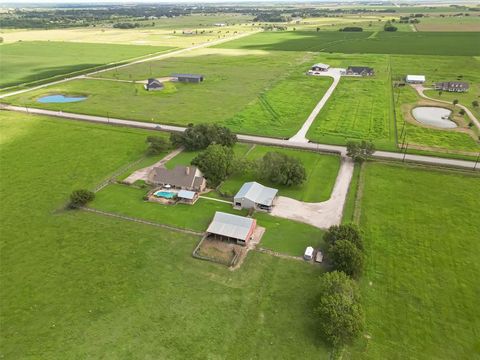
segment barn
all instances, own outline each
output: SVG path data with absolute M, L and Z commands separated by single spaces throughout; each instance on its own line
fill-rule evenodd
M 207 236 L 209 236 L 226 241 L 232 241 L 240 245 L 247 245 L 252 238 L 256 227 L 256 220 L 251 218 L 216 211 L 214 217 L 207 230 Z
M 256 182 L 246 182 L 241 188 L 234 197 L 234 208 L 249 209 L 262 210 L 271 211 L 273 204 L 278 192 L 278 189 L 267 187 L 260 184 Z
M 424 75 L 407 75 L 406 78 L 406 83 L 413 84 L 421 84 L 425 83 L 426 79 Z
M 327 71 L 330 67 L 330 65 L 321 63 L 316 63 L 318 64 L 314 64 L 311 68 L 311 71 Z
M 176 81 L 186 83 L 199 83 L 204 81 L 204 76 L 200 74 L 172 74 L 172 77 L 174 81 Z
M 154 91 L 161 90 L 164 88 L 164 84 L 157 79 L 153 78 L 151 78 L 147 80 L 147 82 L 144 87 L 148 91 Z

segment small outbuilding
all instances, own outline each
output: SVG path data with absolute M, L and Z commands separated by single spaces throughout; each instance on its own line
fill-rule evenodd
M 466 82 L 454 81 L 450 81 L 448 82 L 441 82 L 435 83 L 435 89 L 438 90 L 450 92 L 464 92 L 468 91 L 470 85 Z
M 148 91 L 156 91 L 164 89 L 164 84 L 157 79 L 153 78 L 151 78 L 147 80 L 147 84 L 145 84 L 144 88 Z
M 248 243 L 253 237 L 254 232 L 256 228 L 256 219 L 216 211 L 214 217 L 207 230 L 207 236 L 211 236 L 226 241 L 232 241 L 240 245 L 247 245 Z
M 199 83 L 204 81 L 204 76 L 200 74 L 172 74 L 173 81 L 176 81 L 186 83 Z
M 349 66 L 346 71 L 346 75 L 355 76 L 373 76 L 374 74 L 374 69 L 370 67 L 362 66 Z
M 278 192 L 278 189 L 267 187 L 260 184 L 256 182 L 246 182 L 240 189 L 234 197 L 234 207 L 242 209 L 251 209 L 260 210 L 271 211 Z
M 330 67 L 330 65 L 321 63 L 316 63 L 318 64 L 314 64 L 311 68 L 311 71 L 327 71 Z
M 177 194 L 177 198 L 178 198 L 180 202 L 187 204 L 194 204 L 198 198 L 198 193 L 194 191 L 186 190 L 180 190 Z
M 314 248 L 310 246 L 308 247 L 307 247 L 304 253 L 304 256 L 303 256 L 305 260 L 309 261 L 313 259 L 314 249 Z
M 406 83 L 413 84 L 421 84 L 425 83 L 426 79 L 424 75 L 407 75 L 406 78 Z

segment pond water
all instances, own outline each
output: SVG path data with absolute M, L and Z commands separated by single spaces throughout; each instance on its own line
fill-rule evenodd
M 77 102 L 85 100 L 88 97 L 84 96 L 68 96 L 60 94 L 55 94 L 57 95 L 52 95 L 44 96 L 38 99 L 37 101 L 41 103 L 66 103 Z
M 426 125 L 433 126 L 438 128 L 449 129 L 456 128 L 457 124 L 448 118 L 451 114 L 451 110 L 445 108 L 437 107 L 417 107 L 412 110 L 412 114 L 415 119 L 421 123 Z

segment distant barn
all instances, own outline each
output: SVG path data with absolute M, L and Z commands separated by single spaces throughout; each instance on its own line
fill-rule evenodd
M 187 83 L 199 83 L 204 81 L 204 76 L 200 74 L 172 74 L 172 77 L 174 81 L 182 82 Z
M 163 83 L 158 80 L 154 78 L 149 78 L 146 85 L 144 86 L 147 91 L 151 91 L 162 90 L 164 87 Z
M 330 65 L 321 63 L 316 63 L 318 64 L 314 64 L 311 68 L 311 71 L 327 71 L 330 67 Z

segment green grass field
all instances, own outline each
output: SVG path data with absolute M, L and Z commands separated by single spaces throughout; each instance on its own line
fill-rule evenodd
M 268 50 L 334 52 L 341 53 L 386 54 L 402 54 L 447 55 L 457 56 L 480 55 L 480 50 L 470 45 L 480 41 L 480 32 L 474 32 L 398 32 L 394 33 L 378 32 L 374 37 L 368 38 L 373 34 L 369 32 L 349 33 L 340 32 L 291 31 L 287 32 L 266 32 L 253 35 L 248 37 L 217 45 L 218 47 L 227 48 L 254 49 Z
M 195 237 L 79 211 L 61 211 L 70 192 L 79 187 L 92 187 L 123 164 L 135 160 L 145 151 L 145 131 L 105 127 L 88 124 L 63 122 L 50 118 L 0 112 L 1 163 L 0 182 L 2 231 L 0 261 L 2 292 L 0 316 L 2 326 L 1 353 L 4 358 L 127 358 L 131 359 L 160 358 L 259 358 L 277 357 L 327 358 L 329 354 L 316 335 L 311 306 L 316 296 L 315 285 L 321 272 L 319 267 L 251 252 L 240 269 L 233 273 L 222 266 L 192 258 L 191 253 L 199 239 Z M 322 232 L 311 231 L 312 241 L 317 241 Z
M 0 66 L 2 73 L 0 80 L 0 87 L 6 87 L 41 80 L 59 75 L 66 74 L 134 58 L 171 49 L 170 47 L 160 46 L 139 46 L 104 44 L 81 43 L 46 41 L 31 41 L 0 45 Z
M 362 338 L 350 354 L 349 358 L 382 359 L 388 358 L 403 359 L 431 359 L 476 358 L 480 356 L 480 344 L 478 334 L 480 330 L 480 311 L 478 305 L 480 293 L 478 254 L 480 250 L 480 215 L 477 195 L 480 191 L 480 178 L 469 173 L 435 171 L 427 168 L 414 168 L 372 163 L 366 166 L 364 189 L 361 204 L 360 226 L 365 233 L 366 272 L 361 281 L 369 339 Z

